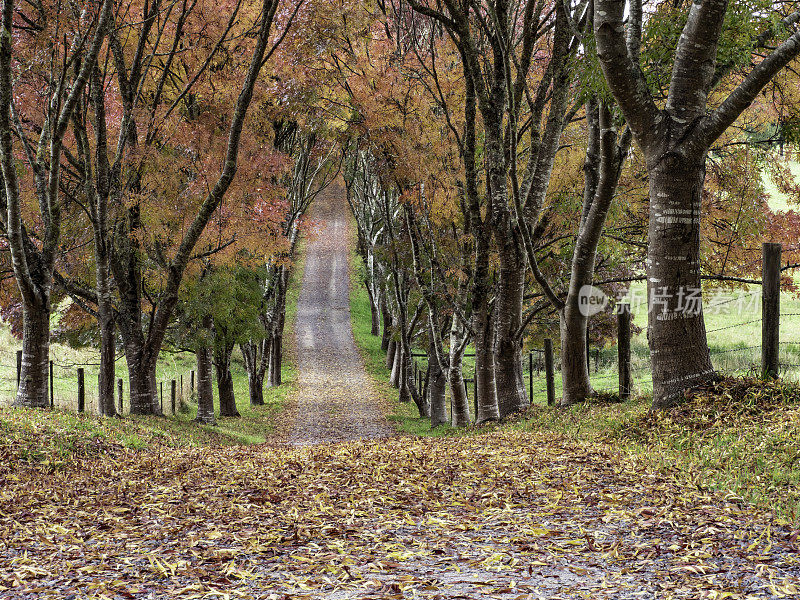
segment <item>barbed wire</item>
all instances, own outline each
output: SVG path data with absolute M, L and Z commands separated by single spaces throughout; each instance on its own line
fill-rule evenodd
M 724 301 L 713 303 L 709 303 L 706 308 L 710 310 L 711 309 L 728 304 L 733 302 L 738 301 L 742 298 L 747 298 L 747 296 L 734 296 Z
M 729 350 L 710 351 L 710 355 L 728 354 L 726 353 L 740 352 L 755 349 L 759 349 L 762 347 L 759 345 L 752 346 L 743 347 L 728 349 Z
M 755 319 L 750 321 L 743 322 L 732 325 L 717 328 L 709 330 L 705 333 L 711 333 L 719 331 L 731 329 L 763 321 L 760 317 L 759 319 Z

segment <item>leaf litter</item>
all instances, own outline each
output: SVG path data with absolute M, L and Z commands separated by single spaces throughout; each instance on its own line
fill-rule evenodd
M 299 387 L 276 439 L 284 442 L 245 447 L 186 447 L 167 439 L 152 439 L 138 452 L 99 440 L 86 445 L 79 435 L 67 435 L 68 445 L 50 442 L 47 429 L 26 438 L 0 437 L 0 599 L 100 598 L 119 600 L 167 598 L 337 599 L 406 598 L 450 599 L 685 598 L 780 598 L 800 595 L 799 531 L 779 525 L 772 513 L 757 509 L 732 494 L 715 493 L 693 482 L 682 472 L 602 443 L 579 442 L 557 433 L 499 430 L 459 438 L 427 439 L 400 437 L 361 440 L 390 432 L 364 379 L 347 377 L 360 363 L 353 353 L 346 308 L 346 268 L 335 273 L 320 260 L 304 280 L 308 331 L 297 339 L 310 363 L 300 370 L 311 379 Z M 347 247 L 342 226 L 322 239 L 321 258 Z M 341 416 L 346 414 L 353 426 L 342 427 Z
M 11 599 L 56 598 L 334 598 L 776 598 L 800 595 L 798 532 L 776 525 L 769 513 L 757 512 L 739 499 L 691 486 L 674 474 L 655 471 L 646 462 L 550 434 L 497 431 L 485 435 L 444 439 L 397 438 L 292 448 L 276 445 L 222 448 L 159 448 L 134 452 L 113 449 L 97 457 L 78 457 L 61 471 L 26 462 L 7 463 L 0 472 L 0 597 Z

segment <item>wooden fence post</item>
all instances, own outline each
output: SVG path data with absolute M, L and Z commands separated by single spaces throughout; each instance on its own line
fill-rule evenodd
M 50 408 L 53 409 L 54 407 L 54 361 L 50 359 L 49 364 L 49 391 L 50 393 L 49 398 Z
M 22 351 L 20 350 L 16 352 L 16 370 L 17 388 L 19 388 L 21 379 L 22 355 Z
M 548 338 L 544 340 L 545 363 L 547 394 L 547 401 L 549 407 L 555 404 L 554 373 L 553 345 L 552 340 Z
M 195 371 L 191 369 L 190 378 L 190 395 L 194 394 L 195 388 Z
M 163 381 L 159 382 L 160 392 L 160 411 L 163 416 L 164 409 L 163 411 Z
M 84 372 L 84 368 L 80 367 L 77 369 L 78 385 L 78 412 L 80 413 L 84 412 L 85 406 L 85 387 Z
M 117 386 L 118 388 L 118 399 L 119 409 L 118 411 L 121 416 L 123 412 L 123 378 L 118 378 Z
M 177 383 L 174 378 L 171 382 L 171 403 L 172 415 L 176 415 L 176 409 L 177 387 Z
M 620 399 L 625 400 L 629 399 L 631 391 L 631 370 L 630 353 L 631 331 L 631 319 L 630 306 L 627 304 L 620 304 L 617 316 L 618 334 L 618 375 L 619 393 Z
M 767 377 L 779 377 L 779 334 L 780 312 L 780 279 L 781 245 L 776 243 L 764 243 L 762 249 L 762 376 Z
M 532 349 L 529 353 L 529 361 L 528 359 L 529 367 L 529 401 L 531 405 L 533 402 L 533 352 Z

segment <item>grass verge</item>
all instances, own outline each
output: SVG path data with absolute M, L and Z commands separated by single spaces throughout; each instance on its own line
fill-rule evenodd
M 351 252 L 349 256 L 350 284 L 350 307 L 352 328 L 355 341 L 363 359 L 367 372 L 374 382 L 375 388 L 392 410 L 386 417 L 400 433 L 429 437 L 438 437 L 464 435 L 463 430 L 459 430 L 448 425 L 443 425 L 431 430 L 430 418 L 421 417 L 414 402 L 400 403 L 398 390 L 389 384 L 390 371 L 386 366 L 386 356 L 381 347 L 381 338 L 371 334 L 371 315 L 370 302 L 360 274 L 363 267 L 361 259 L 355 250 L 356 243 L 351 243 Z
M 553 432 L 577 441 L 622 452 L 681 479 L 687 485 L 702 489 L 713 489 L 754 504 L 762 509 L 775 512 L 782 522 L 797 526 L 800 521 L 800 387 L 790 382 L 766 381 L 749 378 L 729 378 L 717 383 L 711 384 L 689 395 L 683 403 L 667 411 L 651 414 L 649 397 L 641 396 L 629 402 L 591 401 L 567 408 L 550 408 L 536 405 L 504 427 Z
M 49 411 L 0 406 L 0 458 L 31 464 L 37 463 L 52 468 L 58 468 L 73 458 L 97 455 L 111 451 L 208 446 L 243 445 L 264 443 L 275 429 L 276 417 L 283 410 L 297 378 L 293 333 L 305 256 L 303 244 L 298 247 L 298 256 L 287 291 L 285 350 L 282 371 L 283 386 L 264 389 L 265 406 L 250 406 L 248 380 L 241 356 L 237 349 L 232 362 L 235 394 L 240 417 L 220 417 L 217 409 L 217 426 L 203 425 L 193 422 L 198 408 L 189 397 L 189 372 L 194 368 L 194 356 L 189 353 L 171 354 L 165 352 L 159 363 L 157 374 L 159 383 L 164 382 L 164 410 L 170 412 L 169 381 L 184 375 L 180 406 L 175 414 L 161 417 L 128 415 L 122 419 L 103 419 L 91 413 L 77 414 L 76 403 L 66 403 L 63 398 L 74 393 L 75 382 L 66 378 L 55 378 L 56 409 Z M 91 364 L 96 355 L 92 349 L 74 349 L 58 346 L 55 351 L 62 360 L 76 366 Z M 9 343 L 0 350 L 0 367 L 12 368 L 8 365 L 16 347 Z M 17 343 L 6 328 L 0 331 L 0 340 Z M 87 410 L 95 407 L 96 399 L 87 393 Z M 118 375 L 124 379 L 125 365 L 123 359 L 118 366 Z M 94 381 L 97 373 L 87 369 L 86 382 Z M 0 372 L 7 379 L 14 375 Z M 215 387 L 215 406 L 219 405 Z

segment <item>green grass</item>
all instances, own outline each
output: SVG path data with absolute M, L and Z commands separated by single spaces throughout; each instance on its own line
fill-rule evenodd
M 4 407 L 0 408 L 0 447 L 27 433 L 43 432 L 41 436 L 36 436 L 45 456 L 55 455 L 63 458 L 73 452 L 72 444 L 74 439 L 95 438 L 104 440 L 108 443 L 132 449 L 152 447 L 153 443 L 175 447 L 187 446 L 256 444 L 265 442 L 274 429 L 275 415 L 280 412 L 296 380 L 296 370 L 293 360 L 287 356 L 282 369 L 284 386 L 264 389 L 265 406 L 250 406 L 247 376 L 239 358 L 233 362 L 234 389 L 240 417 L 220 417 L 217 409 L 217 426 L 204 425 L 193 422 L 198 408 L 188 396 L 175 415 L 153 416 L 127 415 L 121 419 L 105 419 L 90 413 L 79 414 L 68 408 L 59 408 L 49 411 Z M 218 396 L 215 388 L 215 403 L 218 407 Z
M 6 440 L 42 429 L 53 434 L 43 437 L 42 451 L 49 455 L 68 456 L 73 440 L 87 437 L 109 440 L 113 444 L 132 449 L 149 447 L 158 440 L 171 446 L 251 444 L 264 443 L 275 428 L 276 416 L 282 409 L 297 380 L 293 332 L 304 262 L 304 245 L 298 246 L 298 258 L 287 289 L 287 305 L 281 387 L 264 389 L 265 406 L 251 406 L 249 400 L 248 379 L 239 349 L 235 350 L 232 362 L 235 398 L 240 417 L 221 417 L 217 408 L 217 426 L 195 424 L 197 407 L 190 393 L 190 372 L 196 367 L 194 354 L 163 352 L 157 367 L 157 393 L 163 392 L 164 417 L 126 415 L 124 419 L 102 419 L 97 417 L 97 351 L 91 348 L 76 349 L 58 344 L 51 345 L 51 355 L 56 364 L 54 371 L 55 411 L 32 411 L 10 407 L 16 388 L 16 350 L 22 346 L 11 334 L 7 327 L 0 329 L 0 446 Z M 86 369 L 86 414 L 77 414 L 77 387 L 76 370 L 79 365 Z M 124 413 L 129 410 L 127 369 L 123 357 L 117 360 L 117 377 L 122 378 L 125 392 Z M 175 415 L 171 414 L 170 381 L 177 380 L 178 401 Z M 216 385 L 214 391 L 215 406 L 219 407 Z M 183 387 L 179 384 L 183 375 Z
M 516 429 L 554 432 L 579 442 L 603 446 L 614 452 L 621 452 L 655 466 L 665 475 L 678 477 L 694 486 L 716 490 L 752 503 L 766 510 L 772 510 L 787 524 L 800 524 L 800 388 L 794 383 L 764 382 L 753 379 L 732 379 L 699 393 L 685 404 L 664 413 L 649 413 L 650 397 L 641 395 L 626 403 L 590 401 L 567 408 L 549 408 L 535 405 L 523 416 L 504 426 Z

